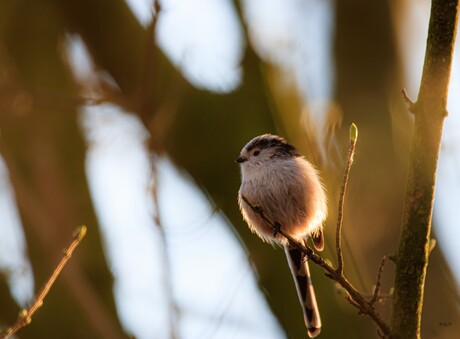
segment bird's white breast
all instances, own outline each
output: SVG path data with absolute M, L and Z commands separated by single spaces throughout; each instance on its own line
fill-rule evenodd
M 278 241 L 273 236 L 273 230 L 263 219 L 241 200 L 241 195 L 245 196 L 252 205 L 260 206 L 265 214 L 271 221 L 280 223 L 284 231 L 296 238 L 302 238 L 321 227 L 326 214 L 325 194 L 315 170 L 305 159 L 304 158 L 274 159 L 261 165 L 247 164 L 242 167 L 242 184 L 239 191 L 240 199 L 240 207 L 244 217 L 253 231 L 266 241 Z

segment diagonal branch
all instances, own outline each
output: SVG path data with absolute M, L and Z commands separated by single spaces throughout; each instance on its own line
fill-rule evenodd
M 21 311 L 15 324 L 11 327 L 0 333 L 0 339 L 8 338 L 22 328 L 30 324 L 35 313 L 43 304 L 44 300 L 64 267 L 71 257 L 74 251 L 86 234 L 86 226 L 81 226 L 74 231 L 74 239 L 69 247 L 64 251 L 64 255 L 54 271 L 42 289 L 38 294 L 33 303 L 30 307 Z
M 372 318 L 384 334 L 388 336 L 390 333 L 390 328 L 381 315 L 375 310 L 373 306 L 347 279 L 343 274 L 339 272 L 322 258 L 322 257 L 315 253 L 312 248 L 307 245 L 302 244 L 294 239 L 288 234 L 283 231 L 282 225 L 267 218 L 264 212 L 260 207 L 249 202 L 245 196 L 242 196 L 242 200 L 256 213 L 272 227 L 274 231 L 283 236 L 288 241 L 289 245 L 301 251 L 307 256 L 309 260 L 322 267 L 327 272 L 326 276 L 340 284 L 340 286 L 349 294 L 345 297 L 352 305 L 358 308 L 360 313 L 365 314 Z

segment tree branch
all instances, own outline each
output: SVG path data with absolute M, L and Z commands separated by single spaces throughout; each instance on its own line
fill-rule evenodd
M 64 251 L 64 255 L 54 271 L 42 289 L 38 294 L 33 303 L 29 308 L 21 310 L 18 319 L 14 325 L 0 333 L 0 339 L 8 338 L 22 328 L 30 324 L 33 316 L 38 309 L 42 307 L 44 300 L 64 267 L 72 255 L 74 251 L 86 234 L 86 226 L 81 226 L 74 231 L 74 239 L 69 247 Z
M 327 272 L 326 276 L 338 283 L 348 294 L 345 298 L 354 306 L 358 308 L 361 314 L 365 314 L 372 318 L 385 335 L 390 335 L 390 328 L 381 315 L 376 311 L 371 303 L 348 281 L 346 277 L 329 264 L 320 256 L 314 252 L 312 248 L 307 245 L 302 244 L 293 239 L 292 237 L 283 231 L 282 226 L 278 223 L 273 222 L 266 217 L 262 209 L 258 206 L 250 203 L 245 196 L 242 196 L 242 200 L 256 213 L 270 225 L 272 226 L 273 230 L 284 237 L 288 241 L 289 245 L 303 252 L 311 261 L 320 266 Z
M 337 273 L 341 275 L 343 274 L 343 258 L 341 246 L 341 238 L 343 222 L 343 208 L 345 200 L 345 195 L 347 187 L 349 174 L 353 161 L 354 155 L 357 139 L 358 134 L 358 130 L 355 124 L 353 123 L 350 128 L 350 142 L 348 156 L 346 165 L 339 199 L 338 210 L 337 224 L 336 231 L 336 248 L 337 258 L 338 262 Z
M 392 338 L 420 338 L 421 317 L 425 277 L 428 262 L 432 212 L 433 208 L 435 179 L 444 119 L 447 114 L 446 106 L 458 15 L 459 0 L 433 0 L 432 4 L 424 66 L 421 84 L 418 99 L 412 108 L 414 115 L 414 129 L 412 140 L 403 219 L 398 251 L 395 257 L 396 267 L 394 300 L 391 320 Z

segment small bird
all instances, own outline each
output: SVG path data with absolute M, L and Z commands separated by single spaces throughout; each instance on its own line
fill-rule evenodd
M 256 137 L 247 143 L 235 161 L 240 164 L 241 172 L 241 184 L 238 195 L 238 201 L 241 212 L 250 229 L 263 240 L 269 243 L 278 244 L 284 247 L 290 268 L 296 285 L 297 293 L 301 303 L 308 335 L 312 338 L 317 336 L 321 330 L 321 321 L 314 290 L 311 280 L 307 258 L 301 251 L 290 246 L 287 240 L 281 235 L 276 235 L 276 230 L 244 201 L 243 197 L 253 206 L 262 211 L 264 216 L 274 224 L 279 225 L 281 230 L 299 242 L 306 243 L 308 236 L 312 239 L 314 247 L 320 251 L 324 249 L 324 240 L 322 226 L 327 214 L 326 195 L 317 171 L 296 149 L 284 139 L 275 135 L 265 134 Z

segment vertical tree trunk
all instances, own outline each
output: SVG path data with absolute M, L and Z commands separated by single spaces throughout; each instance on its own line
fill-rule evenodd
M 391 325 L 394 338 L 420 338 L 420 332 L 424 285 L 429 254 L 430 235 L 437 164 L 439 153 L 444 120 L 447 114 L 447 98 L 458 15 L 458 8 L 459 0 L 433 0 L 432 5 L 423 75 L 417 102 L 410 107 L 415 117 L 415 124 L 413 134 L 403 221 L 398 252 L 395 257 L 396 265 L 395 290 Z

